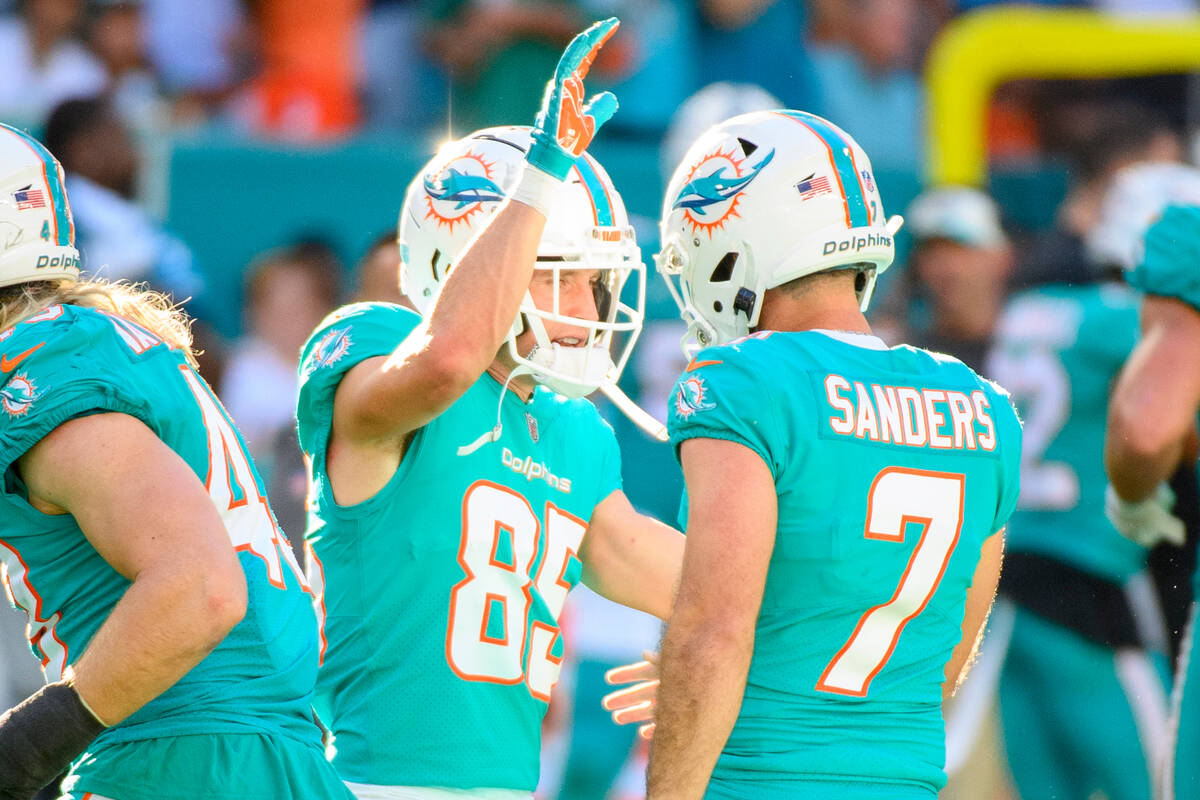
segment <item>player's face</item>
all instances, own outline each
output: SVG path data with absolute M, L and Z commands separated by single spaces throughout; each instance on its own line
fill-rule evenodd
M 598 300 L 602 300 L 603 294 L 606 289 L 606 273 L 601 270 L 575 269 L 563 269 L 558 271 L 557 288 L 554 270 L 537 269 L 530 285 L 530 294 L 536 307 L 541 310 L 550 311 L 554 309 L 555 295 L 557 290 L 558 315 L 592 321 L 599 320 Z M 586 346 L 588 329 L 546 318 L 543 323 L 550 340 L 564 346 Z M 522 336 L 528 336 L 532 345 L 532 336 L 527 332 Z
M 974 248 L 947 240 L 936 240 L 923 244 L 917 255 L 916 262 L 918 276 L 939 305 L 969 303 L 973 295 L 983 287 L 1000 283 L 1004 277 L 993 250 L 982 248 Z

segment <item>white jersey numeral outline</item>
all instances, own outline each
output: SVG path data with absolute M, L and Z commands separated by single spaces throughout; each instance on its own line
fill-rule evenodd
M 815 687 L 820 691 L 859 697 L 866 696 L 871 682 L 891 657 L 905 625 L 923 611 L 937 589 L 961 532 L 966 478 L 961 474 L 888 466 L 877 474 L 869 490 L 864 538 L 903 543 L 908 524 L 921 525 L 921 533 L 892 596 L 887 602 L 867 610 L 860 618 L 850 637 L 826 667 Z
M 280 589 L 287 588 L 282 565 L 287 564 L 306 594 L 313 594 L 287 540 L 279 530 L 268 501 L 259 491 L 249 459 L 226 413 L 213 393 L 188 366 L 180 364 L 179 368 L 201 411 L 206 432 L 209 458 L 205 486 L 221 517 L 236 552 L 247 552 L 263 561 L 269 583 Z
M 7 551 L 0 573 L 7 593 L 13 604 L 24 611 L 28 619 L 26 635 L 36 653 L 40 654 L 40 663 L 47 682 L 60 680 L 69 662 L 67 645 L 57 634 L 56 627 L 63 617 L 60 610 L 46 616 L 42 598 L 30 581 L 28 565 L 14 547 L 0 539 L 0 547 Z
M 531 695 L 548 702 L 563 659 L 552 655 L 553 646 L 560 635 L 560 628 L 537 620 L 526 626 L 534 591 L 557 623 L 571 585 L 563 580 L 587 529 L 586 523 L 547 501 L 545 508 L 545 553 L 535 576 L 530 573 L 538 558 L 543 523 L 523 495 L 507 487 L 481 479 L 469 486 L 462 501 L 462 528 L 458 561 L 466 577 L 451 589 L 445 654 L 451 670 L 463 680 L 514 685 L 524 681 Z M 502 539 L 508 541 L 511 558 L 499 557 Z M 493 616 L 504 621 L 499 633 Z M 528 663 L 524 663 L 527 642 L 529 654 Z

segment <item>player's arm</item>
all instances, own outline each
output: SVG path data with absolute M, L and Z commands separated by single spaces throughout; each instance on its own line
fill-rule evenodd
M 446 278 L 429 318 L 389 356 L 362 362 L 345 375 L 334 401 L 334 436 L 361 442 L 393 442 L 432 420 L 453 403 L 477 380 L 494 358 L 512 326 L 530 282 L 545 221 L 560 186 L 598 128 L 617 109 L 614 95 L 602 93 L 584 106 L 582 82 L 603 43 L 614 33 L 619 22 L 613 17 L 590 27 L 569 44 L 551 81 L 535 125 L 526 167 L 511 196 L 465 249 Z
M 1189 305 L 1171 298 L 1150 295 L 1145 298 L 1142 311 L 1142 337 L 1120 374 L 1110 402 L 1105 447 L 1105 465 L 1114 490 L 1121 499 L 1130 503 L 1147 500 L 1177 467 L 1186 440 L 1193 431 L 1200 398 L 1200 315 Z
M 687 538 L 680 584 L 663 643 L 655 730 L 648 773 L 648 798 L 700 798 L 703 794 L 712 770 L 734 724 L 741 705 L 754 644 L 754 631 L 776 533 L 777 499 L 772 473 L 759 455 L 747 446 L 724 440 L 697 438 L 682 442 L 681 458 L 689 499 Z
M 985 625 L 993 604 L 1001 571 L 1003 556 L 1004 534 L 1002 529 L 987 538 L 982 545 L 980 559 L 976 567 L 967 595 L 962 626 L 962 636 L 945 668 L 943 688 L 943 701 L 953 695 L 961 683 L 974 660 Z
M 18 461 L 33 506 L 47 513 L 71 513 L 95 550 L 131 584 L 62 682 L 48 686 L 0 720 L 0 787 L 43 785 L 61 771 L 105 726 L 119 723 L 179 680 L 217 645 L 245 614 L 247 595 L 245 578 L 220 517 L 204 487 L 186 463 L 141 422 L 124 414 L 101 414 L 71 420 L 52 431 Z
M 684 538 L 679 531 L 649 516 L 637 512 L 621 490 L 613 492 L 595 508 L 579 553 L 583 566 L 583 582 L 590 588 L 614 602 L 651 614 L 665 620 L 669 615 L 683 560 Z
M 369 359 L 352 367 L 339 386 L 335 401 L 334 434 L 356 440 L 393 440 L 429 422 L 461 396 L 491 363 L 509 331 L 530 281 L 545 220 L 539 211 L 516 200 L 508 200 L 467 248 L 447 279 L 428 320 L 415 330 L 391 355 Z

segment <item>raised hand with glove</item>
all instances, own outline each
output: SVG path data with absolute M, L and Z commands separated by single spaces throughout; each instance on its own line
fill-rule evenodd
M 1111 484 L 1106 487 L 1105 498 L 1105 514 L 1123 536 L 1145 547 L 1151 547 L 1163 540 L 1177 546 L 1183 546 L 1186 535 L 1184 523 L 1171 513 L 1175 501 L 1174 492 L 1163 482 L 1150 497 L 1138 502 L 1128 502 L 1118 495 Z
M 585 104 L 583 81 L 603 44 L 613 35 L 620 23 L 615 17 L 594 24 L 574 38 L 561 56 L 554 77 L 546 85 L 542 106 L 536 118 L 532 132 L 533 142 L 525 158 L 534 170 L 527 170 L 513 192 L 512 199 L 532 207 L 548 217 L 557 188 L 567 177 L 576 160 L 590 144 L 596 132 L 616 112 L 618 105 L 616 97 L 610 92 L 599 93 Z

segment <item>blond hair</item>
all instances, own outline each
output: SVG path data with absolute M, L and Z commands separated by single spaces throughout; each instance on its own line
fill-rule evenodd
M 126 281 L 111 282 L 101 279 L 33 281 L 0 288 L 0 331 L 5 330 L 46 308 L 60 304 L 73 305 L 106 311 L 136 323 L 152 332 L 171 347 L 182 352 L 193 367 L 198 366 L 192 346 L 191 320 L 179 305 L 162 293 L 148 289 L 145 284 L 133 284 Z

